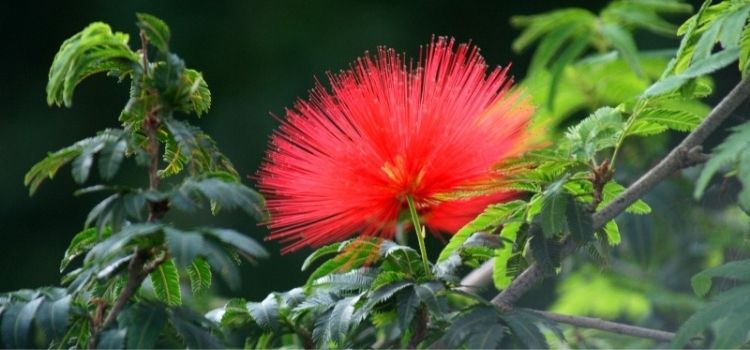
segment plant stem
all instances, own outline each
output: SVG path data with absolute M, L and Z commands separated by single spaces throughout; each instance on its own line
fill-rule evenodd
M 537 310 L 529 310 L 535 313 L 539 314 L 550 320 L 560 323 L 564 323 L 579 327 L 595 329 L 629 336 L 652 339 L 663 342 L 668 342 L 672 340 L 675 334 L 670 332 L 635 326 L 588 317 L 580 316 L 565 315 Z
M 418 214 L 413 200 L 411 196 L 406 197 L 409 208 L 411 218 L 417 237 L 419 245 L 420 253 L 424 269 L 428 277 L 431 279 L 433 278 L 429 262 L 427 256 L 427 252 L 425 243 L 424 238 L 424 229 L 420 222 Z

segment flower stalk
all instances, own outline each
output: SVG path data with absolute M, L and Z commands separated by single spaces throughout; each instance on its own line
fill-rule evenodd
M 429 262 L 427 256 L 425 241 L 425 228 L 421 225 L 417 211 L 413 200 L 411 196 L 406 197 L 413 226 L 415 230 L 418 241 L 420 252 L 420 254 L 424 269 L 428 277 L 431 279 L 433 278 Z

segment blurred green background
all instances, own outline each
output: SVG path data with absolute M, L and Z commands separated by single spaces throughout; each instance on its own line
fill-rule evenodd
M 127 85 L 101 75 L 85 81 L 76 91 L 73 109 L 47 107 L 45 100 L 45 87 L 49 65 L 61 42 L 93 21 L 105 21 L 115 30 L 131 34 L 131 45 L 137 46 L 136 12 L 148 12 L 164 19 L 172 29 L 172 51 L 184 58 L 188 66 L 203 72 L 213 95 L 213 107 L 202 120 L 189 119 L 212 135 L 242 174 L 253 175 L 261 162 L 270 132 L 278 124 L 269 113 L 280 115 L 299 97 L 306 97 L 317 76 L 323 78 L 326 71 L 345 69 L 353 60 L 380 45 L 387 45 L 414 57 L 433 34 L 454 36 L 459 41 L 471 41 L 481 47 L 484 56 L 491 65 L 513 63 L 512 73 L 523 78 L 529 56 L 518 56 L 510 52 L 510 42 L 519 32 L 509 26 L 509 16 L 516 14 L 529 14 L 564 6 L 587 6 L 595 9 L 606 2 L 582 1 L 395 1 L 152 1 L 18 2 L 0 12 L 3 44 L 0 98 L 3 108 L 0 124 L 0 194 L 0 292 L 59 283 L 59 260 L 73 235 L 81 229 L 87 213 L 101 198 L 95 196 L 73 197 L 74 186 L 68 166 L 61 169 L 53 181 L 45 182 L 31 199 L 22 183 L 25 172 L 48 152 L 56 150 L 107 127 L 116 127 L 119 112 L 127 100 Z M 234 294 L 256 299 L 273 290 L 284 290 L 300 284 L 306 275 L 298 270 L 308 250 L 280 257 L 278 243 L 266 242 L 274 258 L 255 267 L 245 264 L 243 268 L 243 290 Z M 267 231 L 242 214 L 223 213 L 219 217 L 173 218 L 236 228 L 261 240 Z M 116 180 L 145 179 L 145 174 L 134 168 L 121 173 Z

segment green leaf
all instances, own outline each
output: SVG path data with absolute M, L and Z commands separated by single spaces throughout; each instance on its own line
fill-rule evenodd
M 605 184 L 602 190 L 602 200 L 598 207 L 598 209 L 606 206 L 614 200 L 618 196 L 626 190 L 624 186 L 612 180 Z M 642 215 L 651 213 L 651 209 L 649 205 L 644 201 L 639 199 L 629 206 L 625 211 L 629 213 Z
M 101 132 L 96 136 L 81 140 L 72 145 L 49 154 L 46 158 L 34 165 L 26 174 L 24 180 L 24 184 L 29 187 L 30 195 L 33 195 L 43 181 L 47 178 L 53 178 L 56 174 L 60 167 L 78 158 L 86 151 L 95 153 L 103 147 L 106 143 L 116 141 L 120 136 L 123 130 L 115 129 L 108 129 Z M 83 169 L 73 170 L 73 173 L 80 172 L 80 174 L 74 176 L 78 179 L 83 178 Z M 86 165 L 82 159 L 77 167 L 80 168 Z M 91 164 L 88 163 L 89 169 Z
M 500 316 L 510 329 L 513 336 L 530 349 L 545 349 L 549 348 L 546 339 L 534 322 L 536 320 L 527 312 L 519 310 L 511 310 L 511 311 L 499 314 Z
M 102 234 L 101 238 L 95 228 L 88 228 L 76 234 L 68 247 L 60 264 L 60 272 L 63 272 L 72 260 L 87 250 L 101 239 L 105 238 L 111 234 L 111 231 L 105 230 L 106 234 Z
M 508 266 L 508 262 L 513 252 L 512 244 L 506 244 L 503 247 L 495 250 L 494 264 L 493 269 L 493 281 L 497 289 L 501 290 L 506 288 L 510 283 L 512 279 L 509 275 Z M 506 223 L 500 234 L 500 236 L 510 242 L 515 242 L 519 231 L 524 224 L 521 222 Z
M 311 254 L 306 258 L 302 265 L 301 270 L 304 271 L 308 269 L 314 262 L 318 260 L 322 257 L 339 252 L 340 249 L 344 242 L 335 242 L 337 243 L 330 244 L 317 249 Z
M 102 332 L 98 335 L 97 349 L 123 349 L 126 336 L 127 336 L 127 329 L 115 329 Z
M 629 33 L 620 26 L 612 23 L 607 23 L 602 26 L 601 29 L 603 36 L 613 45 L 637 76 L 642 76 L 642 73 L 638 57 L 638 50 L 635 42 L 631 34 Z
M 747 76 L 747 75 L 750 70 L 750 25 L 746 25 L 741 33 L 740 43 L 739 66 L 741 72 L 743 77 Z
M 226 348 L 222 343 L 208 332 L 206 325 L 209 322 L 205 318 L 182 306 L 181 308 L 173 309 L 169 319 L 177 332 L 184 340 L 188 348 L 195 349 L 219 349 Z M 199 322 L 201 326 L 194 324 Z
M 531 255 L 540 268 L 544 275 L 553 275 L 558 262 L 554 261 L 553 256 L 553 251 L 554 247 L 551 246 L 551 240 L 545 239 L 540 227 L 534 223 L 529 226 L 529 234 L 531 237 L 528 243 L 529 245 Z
M 134 240 L 146 236 L 161 234 L 163 226 L 159 224 L 147 223 L 140 224 L 132 224 L 124 228 L 119 232 L 114 233 L 109 237 L 100 242 L 91 248 L 84 261 L 88 262 L 96 260 L 104 259 L 122 252 L 124 248 Z
M 2 319 L 0 323 L 0 328 L 3 344 L 9 348 L 30 348 L 30 333 L 32 322 L 39 307 L 45 298 L 39 297 L 25 304 L 14 303 L 7 307 L 2 314 Z
M 338 344 L 343 344 L 346 336 L 356 319 L 353 317 L 354 313 L 354 306 L 360 299 L 362 294 L 346 297 L 336 302 L 328 317 L 319 318 L 315 323 L 315 327 L 312 334 L 314 338 L 319 345 L 324 345 L 332 341 Z
M 208 112 L 211 106 L 211 94 L 207 84 L 201 73 L 191 69 L 186 69 L 183 74 L 184 85 L 190 88 L 188 92 L 192 110 L 199 117 Z
M 236 298 L 228 301 L 225 305 L 223 309 L 224 311 L 221 317 L 221 325 L 225 327 L 230 326 L 238 325 L 242 325 L 252 320 L 252 318 L 247 307 L 247 303 L 244 299 L 240 298 Z
M 155 293 L 160 300 L 168 304 L 173 306 L 182 304 L 181 292 L 179 280 L 179 274 L 174 262 L 172 259 L 167 259 L 161 264 L 149 275 L 153 284 Z
M 593 159 L 597 152 L 604 149 L 614 147 L 617 143 L 625 127 L 621 113 L 619 109 L 608 107 L 602 107 L 574 126 L 569 128 L 565 134 L 567 140 L 570 144 L 570 154 L 580 160 L 588 162 Z
M 642 111 L 637 120 L 642 121 L 656 123 L 677 131 L 689 132 L 696 128 L 703 120 L 699 115 L 692 113 L 688 111 L 658 108 L 654 109 L 649 108 Z
M 266 218 L 265 201 L 263 197 L 255 191 L 239 183 L 226 181 L 218 178 L 208 178 L 200 180 L 187 179 L 180 188 L 180 192 L 187 193 L 198 192 L 208 199 L 215 202 L 221 207 L 229 209 L 239 208 L 255 218 L 256 220 L 261 221 Z
M 138 20 L 137 24 L 151 44 L 155 46 L 160 51 L 166 54 L 169 50 L 170 31 L 168 25 L 160 19 L 147 13 L 136 13 Z
M 65 334 L 69 321 L 72 296 L 68 295 L 64 297 L 53 301 L 49 300 L 44 301 L 39 308 L 36 314 L 36 319 L 38 323 L 44 331 L 44 333 L 52 339 L 61 339 Z
M 396 309 L 398 316 L 399 326 L 404 330 L 408 328 L 416 314 L 417 309 L 420 304 L 420 300 L 413 288 L 412 288 L 403 293 L 398 293 L 396 296 L 397 300 Z
M 750 6 L 745 5 L 733 13 L 729 14 L 724 20 L 721 27 L 721 32 L 719 35 L 719 40 L 724 48 L 737 47 L 741 45 L 741 36 L 749 15 L 750 15 Z
M 182 268 L 190 266 L 193 262 L 197 255 L 201 254 L 204 244 L 204 239 L 199 233 L 182 231 L 169 227 L 165 227 L 164 229 L 167 246 L 173 259 L 175 260 L 177 266 Z
M 567 203 L 569 202 L 569 196 L 557 187 L 558 189 L 545 194 L 541 211 L 539 215 L 540 222 L 545 238 L 551 238 L 565 231 L 566 225 L 565 220 Z
M 209 228 L 205 228 L 200 230 L 209 235 L 214 237 L 223 242 L 238 249 L 246 254 L 250 257 L 259 258 L 267 258 L 269 255 L 267 251 L 259 244 L 254 240 L 236 231 L 229 229 Z
M 732 279 L 743 281 L 750 282 L 750 260 L 741 260 L 732 262 L 716 267 L 705 270 L 693 276 L 691 280 L 691 284 L 695 293 L 699 296 L 705 296 L 710 289 L 712 284 L 711 279 L 717 277 Z
M 607 237 L 607 241 L 611 246 L 618 245 L 621 241 L 621 237 L 620 233 L 619 228 L 615 220 L 610 220 L 604 227 L 603 229 Z
M 90 169 L 93 163 L 93 159 L 95 151 L 88 149 L 84 149 L 81 155 L 79 156 L 73 161 L 71 170 L 73 179 L 79 184 L 83 184 L 89 177 Z
M 460 229 L 451 239 L 439 255 L 438 262 L 441 262 L 447 259 L 455 252 L 462 247 L 465 241 L 475 233 L 481 231 L 491 231 L 501 225 L 509 218 L 520 213 L 522 209 L 525 209 L 526 205 L 525 201 L 515 200 L 509 202 L 488 206 L 483 213 Z
M 568 196 L 568 200 L 566 204 L 566 219 L 571 235 L 576 242 L 582 243 L 591 242 L 594 238 L 594 232 L 591 214 L 582 204 L 577 202 L 574 198 Z
M 441 294 L 446 291 L 442 283 L 434 281 L 418 284 L 414 286 L 414 290 L 421 303 L 424 304 L 434 317 L 441 318 L 448 312 L 448 306 L 445 299 Z
M 744 285 L 739 287 L 734 288 L 716 296 L 712 301 L 701 308 L 694 314 L 680 327 L 672 341 L 669 347 L 676 348 L 681 348 L 702 331 L 711 326 L 714 322 L 723 318 L 733 312 L 738 311 L 746 314 L 750 314 L 750 299 L 746 296 L 750 294 L 750 285 Z
M 202 294 L 210 288 L 212 280 L 212 275 L 209 263 L 204 258 L 198 257 L 192 261 L 191 265 L 187 267 L 187 270 L 190 281 L 192 293 L 197 296 Z
M 711 157 L 705 165 L 699 177 L 696 182 L 694 193 L 694 198 L 699 199 L 703 194 L 711 178 L 717 172 L 723 167 L 737 161 L 739 155 L 750 146 L 750 122 L 746 122 L 731 129 L 731 134 L 719 145 L 713 151 Z
M 251 302 L 247 303 L 247 308 L 255 321 L 258 325 L 267 330 L 274 331 L 278 330 L 279 326 L 279 305 L 275 295 L 270 293 L 263 301 L 259 303 Z
M 167 316 L 165 310 L 157 305 L 147 304 L 137 304 L 123 313 L 127 319 L 126 323 L 128 327 L 126 340 L 128 349 L 148 349 L 153 348 L 157 341 L 167 320 Z
M 376 244 L 368 241 L 359 240 L 351 245 L 342 248 L 342 252 L 338 255 L 328 260 L 322 264 L 314 271 L 310 275 L 305 286 L 309 287 L 317 280 L 322 277 L 333 273 L 356 269 L 364 265 L 373 258 L 375 248 L 379 251 L 380 247 Z
M 102 150 L 98 162 L 99 175 L 105 180 L 111 179 L 118 171 L 127 150 L 128 145 L 126 139 L 122 139 L 116 142 L 107 144 Z
M 491 308 L 487 307 L 475 307 L 453 319 L 449 327 L 441 339 L 448 348 L 458 348 L 464 346 L 471 348 L 483 348 L 483 344 L 490 345 L 492 341 L 496 341 L 494 345 L 487 348 L 500 348 L 498 343 L 501 339 L 506 330 L 499 324 L 499 317 L 497 312 Z M 486 334 L 491 331 L 500 333 L 499 337 Z M 472 343 L 473 346 L 469 347 L 468 343 Z
M 568 39 L 576 34 L 576 30 L 581 29 L 581 23 L 577 22 L 565 23 L 557 29 L 552 31 L 542 39 L 533 56 L 529 68 L 529 72 L 536 72 L 544 68 L 553 58 L 558 51 Z
M 239 289 L 240 285 L 239 273 L 235 261 L 230 258 L 225 251 L 211 242 L 207 241 L 204 243 L 203 253 L 206 259 L 214 271 L 218 273 L 227 284 L 230 289 L 235 290 Z
M 565 68 L 569 65 L 579 56 L 585 51 L 592 37 L 592 32 L 586 32 L 585 34 L 577 38 L 556 57 L 555 61 L 550 70 L 551 78 L 548 95 L 547 106 L 550 110 L 554 110 L 555 99 L 562 75 Z
M 705 58 L 694 62 L 683 72 L 677 75 L 668 77 L 658 81 L 651 86 L 643 93 L 643 97 L 647 97 L 659 95 L 675 90 L 681 86 L 690 79 L 711 73 L 728 65 L 737 60 L 739 53 L 739 48 L 729 48 Z
M 138 55 L 128 47 L 128 35 L 121 33 L 113 33 L 108 25 L 100 22 L 94 22 L 64 42 L 55 56 L 50 69 L 47 87 L 47 102 L 51 105 L 55 104 L 59 106 L 63 104 L 67 107 L 72 106 L 72 95 L 77 84 L 89 75 L 101 72 L 113 72 L 120 75 L 133 69 L 138 63 Z

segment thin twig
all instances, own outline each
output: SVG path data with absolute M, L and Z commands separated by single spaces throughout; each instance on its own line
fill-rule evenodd
M 709 114 L 706 119 L 661 161 L 618 196 L 604 208 L 593 214 L 592 219 L 595 230 L 601 229 L 605 224 L 623 211 L 656 185 L 675 172 L 685 167 L 694 165 L 706 160 L 706 156 L 702 154 L 700 146 L 706 139 L 750 95 L 750 78 L 745 78 L 736 85 Z M 516 277 L 510 285 L 491 301 L 497 305 L 504 307 L 510 307 L 524 294 L 545 276 L 535 262 Z M 482 267 L 482 274 L 470 274 L 460 283 L 465 286 L 482 286 L 478 283 L 491 280 L 487 275 L 491 275 L 492 260 L 485 263 L 490 268 Z M 561 257 L 566 257 L 576 250 L 577 245 L 567 238 L 563 243 L 561 249 Z
M 559 323 L 564 323 L 579 327 L 595 329 L 619 334 L 651 339 L 663 342 L 669 342 L 674 338 L 675 334 L 670 332 L 635 326 L 588 317 L 580 316 L 565 315 L 537 310 L 529 310 Z

